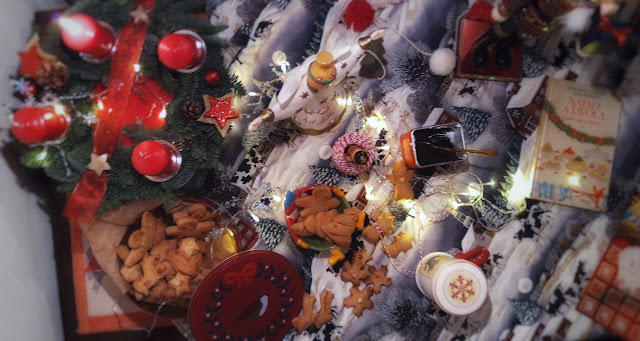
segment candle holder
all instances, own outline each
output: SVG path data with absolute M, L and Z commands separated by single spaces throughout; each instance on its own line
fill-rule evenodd
M 65 45 L 72 50 L 78 52 L 82 59 L 88 62 L 95 63 L 101 63 L 112 57 L 115 52 L 115 30 L 108 23 L 101 21 L 97 21 L 85 14 L 80 13 L 67 17 L 63 17 L 58 20 L 61 27 L 61 37 Z
M 148 179 L 155 182 L 163 182 L 168 180 L 177 174 L 180 168 L 182 160 L 180 153 L 174 145 L 166 141 L 160 140 L 157 141 L 149 140 L 140 143 L 134 149 L 132 153 L 131 160 L 133 166 L 136 171 L 143 175 Z
M 190 30 L 184 29 L 173 32 L 163 37 L 159 43 L 157 49 L 158 57 L 163 65 L 170 69 L 183 73 L 191 73 L 196 71 L 201 68 L 205 61 L 207 53 L 206 44 L 202 38 L 196 33 Z
M 466 159 L 468 150 L 465 149 L 465 143 L 461 123 L 452 123 L 441 125 L 415 129 L 402 135 L 400 139 L 403 159 L 408 168 L 422 168 L 451 163 L 458 162 Z
M 100 56 L 96 56 L 89 53 L 81 52 L 80 51 L 79 55 L 82 59 L 90 63 L 95 63 L 95 64 L 104 62 L 110 59 L 115 53 L 116 49 L 115 38 L 116 34 L 115 30 L 111 25 L 106 22 L 102 21 L 97 21 L 98 25 L 102 28 L 106 29 L 110 33 L 113 38 L 113 40 L 109 47 L 104 50 L 109 51 Z
M 36 144 L 45 142 L 63 140 L 71 125 L 71 119 L 62 106 L 57 107 L 28 107 L 17 110 L 13 117 L 11 129 L 14 136 L 20 141 L 26 144 Z

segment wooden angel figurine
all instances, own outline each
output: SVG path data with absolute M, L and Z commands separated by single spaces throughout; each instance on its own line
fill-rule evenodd
M 403 161 L 398 161 L 393 164 L 393 168 L 391 174 L 386 175 L 386 177 L 391 183 L 395 185 L 395 200 L 413 199 L 414 195 L 412 187 L 410 181 L 415 176 L 415 171 L 407 168 Z

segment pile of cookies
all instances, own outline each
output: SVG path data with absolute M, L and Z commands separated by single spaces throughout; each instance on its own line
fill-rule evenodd
M 312 189 L 311 195 L 297 198 L 293 203 L 298 207 L 300 211 L 297 222 L 290 226 L 291 231 L 302 237 L 316 235 L 335 245 L 346 247 L 351 244 L 351 236 L 357 226 L 362 227 L 364 217 L 357 208 L 347 208 L 340 214 L 337 209 L 341 204 L 339 199 L 334 197 L 331 188 L 325 185 L 319 185 Z
M 340 276 L 343 281 L 352 283 L 353 285 L 350 289 L 350 296 L 343 300 L 344 306 L 353 308 L 353 314 L 357 316 L 361 316 L 365 309 L 372 309 L 373 305 L 372 296 L 381 292 L 383 286 L 390 286 L 392 282 L 391 278 L 387 277 L 388 268 L 384 264 L 377 268 L 367 264 L 372 258 L 364 246 L 360 250 L 355 253 L 354 258 L 351 262 L 347 261 L 344 264 Z M 301 315 L 292 320 L 292 325 L 299 333 L 312 326 L 318 329 L 324 324 L 328 322 L 332 319 L 331 304 L 334 297 L 333 293 L 325 289 L 320 295 L 320 310 L 314 314 L 313 309 L 316 298 L 307 293 L 304 294 Z M 364 288 L 360 290 L 360 285 L 363 281 L 365 284 Z
M 197 285 L 216 264 L 237 252 L 235 241 L 232 234 L 228 229 L 217 226 L 215 221 L 216 215 L 203 204 L 194 203 L 173 212 L 171 216 L 175 225 L 166 226 L 162 219 L 156 217 L 149 211 L 144 212 L 141 219 L 141 227 L 130 235 L 126 245 L 121 245 L 116 249 L 118 257 L 123 262 L 120 271 L 123 279 L 131 284 L 131 292 L 137 300 L 155 303 L 167 302 L 175 306 L 186 306 Z M 209 241 L 204 240 L 212 231 L 221 232 Z

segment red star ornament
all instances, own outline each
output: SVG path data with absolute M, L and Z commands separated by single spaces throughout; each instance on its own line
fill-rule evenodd
M 24 76 L 26 75 L 30 76 L 35 79 L 37 70 L 42 62 L 42 58 L 38 55 L 37 46 L 33 45 L 25 52 L 18 52 L 19 56 L 21 60 L 21 65 L 19 70 L 19 74 Z
M 197 121 L 214 124 L 222 136 L 225 137 L 232 123 L 240 119 L 240 116 L 233 110 L 234 106 L 232 105 L 233 95 L 230 93 L 220 98 L 207 95 L 203 95 L 205 106 L 205 112 L 201 118 Z

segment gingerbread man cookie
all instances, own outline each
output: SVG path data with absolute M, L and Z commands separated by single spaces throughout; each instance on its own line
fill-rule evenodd
M 311 195 L 309 196 L 297 198 L 294 202 L 295 205 L 301 208 L 299 220 L 303 220 L 308 217 L 315 215 L 322 212 L 326 212 L 332 209 L 334 209 L 340 206 L 340 200 L 332 196 L 332 192 L 330 187 L 325 185 L 319 185 L 314 188 Z

